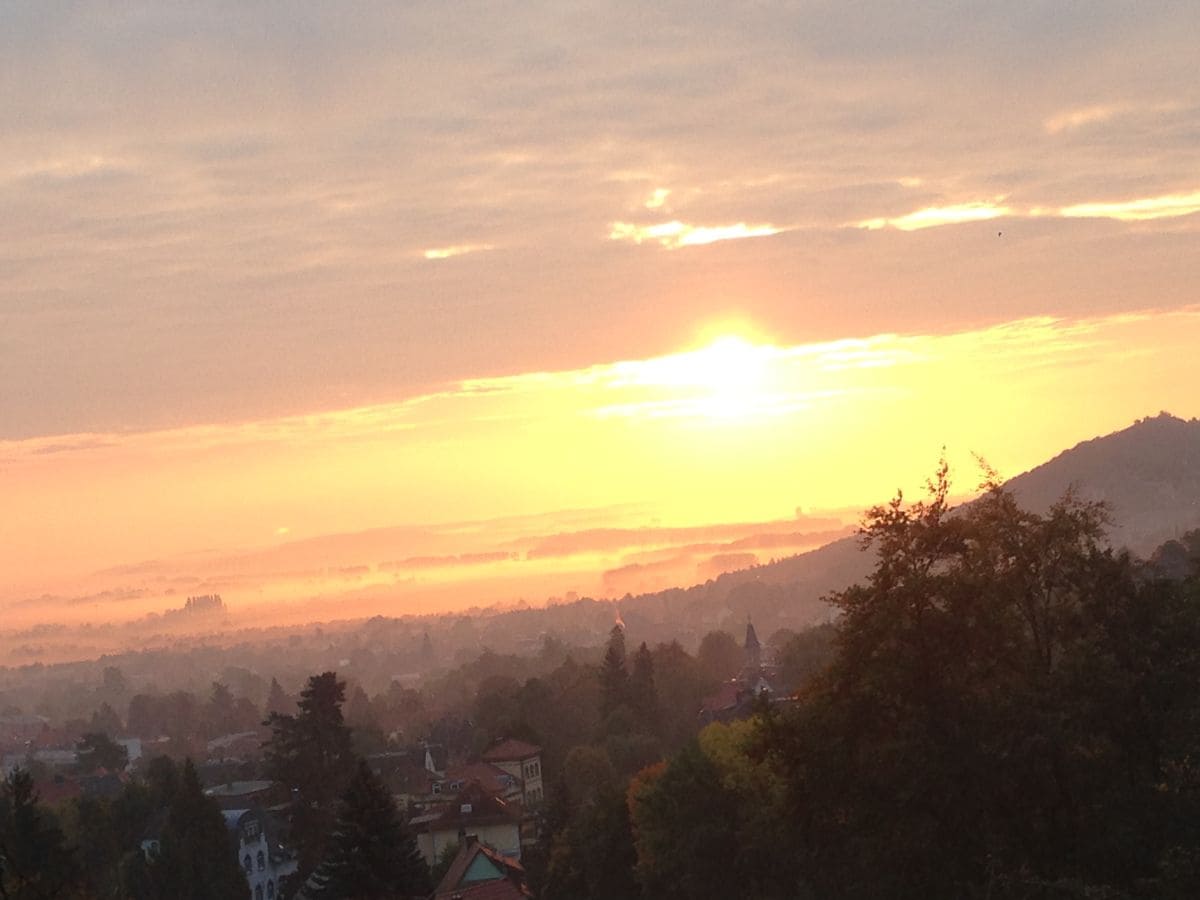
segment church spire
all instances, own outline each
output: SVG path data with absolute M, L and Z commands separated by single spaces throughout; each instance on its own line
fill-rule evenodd
M 761 668 L 761 645 L 758 639 L 752 622 L 748 616 L 745 642 L 744 647 L 744 667 L 749 672 L 755 672 Z

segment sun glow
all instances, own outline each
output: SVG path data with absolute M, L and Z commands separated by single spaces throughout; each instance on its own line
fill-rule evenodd
M 713 419 L 741 417 L 766 410 L 774 405 L 770 383 L 771 366 L 779 352 L 773 346 L 754 343 L 741 336 L 727 334 L 718 337 L 697 349 L 650 359 L 621 364 L 620 382 L 627 386 L 661 390 L 674 395 L 669 402 L 650 405 L 634 404 L 641 412 L 656 417 L 681 415 Z M 631 412 L 633 407 L 616 406 L 602 410 L 606 414 Z

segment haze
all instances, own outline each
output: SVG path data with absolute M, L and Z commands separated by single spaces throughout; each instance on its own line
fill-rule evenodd
M 241 622 L 410 613 L 681 586 L 841 536 L 863 507 L 919 486 L 942 452 L 965 474 L 975 453 L 1012 476 L 1077 442 L 1162 410 L 1195 417 L 1200 335 L 1200 81 L 1195 76 L 1196 7 L 1120 3 L 790 4 L 327 4 L 0 4 L 0 619 L 9 630 L 59 623 L 122 621 L 180 606 L 185 595 L 218 592 Z

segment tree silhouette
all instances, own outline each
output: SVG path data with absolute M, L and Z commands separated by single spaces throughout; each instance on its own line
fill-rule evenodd
M 337 679 L 333 671 L 311 676 L 301 696 L 298 713 L 294 716 L 272 713 L 268 719 L 273 733 L 266 746 L 266 761 L 269 774 L 296 792 L 298 800 L 294 813 L 293 838 L 299 851 L 301 879 L 310 873 L 323 856 L 326 838 L 331 827 L 338 798 L 353 771 L 354 760 L 349 729 L 344 722 L 341 708 L 345 698 L 345 684 Z
M 417 847 L 416 839 L 406 828 L 388 789 L 374 774 L 365 760 L 360 760 L 342 798 L 325 857 L 304 886 L 304 896 L 326 900 L 388 900 L 392 898 L 424 896 L 430 889 L 428 869 Z
M 39 805 L 31 774 L 23 769 L 16 769 L 0 785 L 0 896 L 6 900 L 47 900 L 65 895 L 68 888 L 77 878 L 77 862 L 67 847 L 64 835 L 51 815 Z

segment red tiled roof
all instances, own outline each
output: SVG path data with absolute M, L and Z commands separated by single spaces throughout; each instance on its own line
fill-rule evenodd
M 538 755 L 543 751 L 540 747 L 515 739 L 505 739 L 482 754 L 482 760 L 487 761 L 520 761 Z

